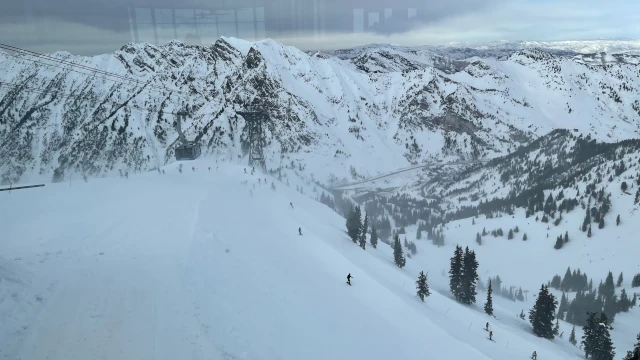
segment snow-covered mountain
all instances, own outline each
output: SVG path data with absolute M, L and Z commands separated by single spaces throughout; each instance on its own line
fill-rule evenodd
M 308 164 L 306 171 L 319 181 L 367 176 L 422 162 L 496 157 L 506 154 L 557 128 L 567 128 L 607 142 L 637 137 L 640 125 L 640 71 L 633 55 L 593 55 L 521 47 L 502 50 L 499 56 L 487 57 L 472 49 L 405 48 L 390 46 L 373 46 L 332 53 L 306 53 L 270 40 L 254 43 L 223 37 L 210 47 L 190 46 L 175 42 L 159 47 L 146 44 L 128 44 L 116 53 L 93 57 L 78 57 L 61 52 L 50 55 L 89 68 L 72 67 L 48 58 L 26 58 L 0 52 L 0 172 L 3 184 L 50 178 L 55 169 L 70 176 L 81 173 L 91 176 L 105 176 L 121 170 L 138 171 L 154 169 L 172 161 L 173 149 L 177 144 L 176 111 L 188 111 L 183 127 L 188 138 L 203 142 L 205 154 L 224 154 L 234 159 L 248 150 L 248 134 L 244 119 L 235 113 L 258 97 L 268 106 L 272 121 L 264 126 L 266 167 L 275 171 L 296 162 Z M 116 78 L 88 69 L 97 68 L 126 78 Z

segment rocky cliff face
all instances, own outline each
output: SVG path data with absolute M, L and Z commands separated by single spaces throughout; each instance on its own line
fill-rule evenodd
M 330 176 L 347 177 L 356 174 L 368 175 L 426 161 L 484 158 L 505 154 L 556 128 L 567 128 L 607 142 L 637 137 L 640 124 L 640 70 L 630 55 L 615 55 L 595 61 L 589 56 L 532 49 L 501 51 L 499 56 L 480 57 L 477 51 L 468 52 L 474 57 L 461 57 L 462 50 L 451 51 L 451 55 L 441 49 L 411 49 L 382 46 L 332 53 L 305 53 L 270 40 L 254 43 L 223 37 L 210 47 L 188 46 L 176 41 L 160 47 L 144 44 L 129 44 L 113 54 L 83 58 L 60 52 L 41 58 L 0 53 L 0 179 L 4 184 L 51 178 L 53 172 L 98 176 L 120 171 L 147 171 L 173 161 L 173 150 L 177 144 L 176 112 L 187 112 L 182 127 L 188 139 L 202 142 L 204 156 L 238 157 L 249 149 L 246 121 L 235 113 L 258 98 L 270 113 L 270 122 L 263 124 L 264 152 L 268 169 L 276 169 L 294 162 L 304 163 L 317 180 L 324 181 Z

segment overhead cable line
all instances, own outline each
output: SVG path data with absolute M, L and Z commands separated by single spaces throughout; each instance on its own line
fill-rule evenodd
M 95 68 L 47 55 L 19 48 L 6 44 L 0 43 L 0 49 L 2 49 L 14 52 L 16 54 L 7 53 L 7 55 L 17 58 L 26 60 L 41 64 L 41 65 L 50 66 L 74 72 L 91 77 L 128 85 L 141 85 L 158 90 L 173 92 L 187 96 L 186 94 L 182 93 L 178 90 L 151 84 L 151 81 L 144 81 Z M 28 55 L 36 58 L 38 59 L 29 58 Z M 44 61 L 50 61 L 55 63 L 42 62 Z M 87 73 L 86 71 L 92 72 Z

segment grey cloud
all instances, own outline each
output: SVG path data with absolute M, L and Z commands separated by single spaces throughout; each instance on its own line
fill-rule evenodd
M 253 23 L 236 24 L 226 23 L 218 29 L 216 24 L 209 23 L 204 25 L 197 43 L 213 43 L 220 35 L 244 38 L 247 32 L 234 33 L 243 26 L 258 38 L 269 37 L 305 50 L 325 50 L 376 43 L 394 43 L 408 46 L 445 43 L 450 41 L 523 40 L 575 39 L 603 36 L 639 37 L 637 22 L 640 2 L 625 0 L 611 0 L 605 4 L 598 0 L 558 0 L 550 1 L 530 0 L 295 0 L 294 4 L 299 13 L 291 16 L 291 0 L 262 0 L 268 4 L 264 15 L 266 31 L 258 35 Z M 183 9 L 175 12 L 202 9 L 241 7 L 245 4 L 260 4 L 261 0 L 0 0 L 0 42 L 44 52 L 66 50 L 76 54 L 88 55 L 110 52 L 133 40 L 163 43 L 175 37 L 179 40 L 194 39 L 194 32 L 187 26 L 177 29 L 170 25 L 155 30 L 149 24 L 139 24 L 136 32 L 129 29 L 130 6 L 147 9 Z M 314 1 L 318 4 L 317 10 L 325 16 L 317 21 L 313 20 Z M 157 10 L 157 20 L 166 17 L 167 11 Z M 365 7 L 356 21 L 353 9 Z M 418 9 L 410 19 L 410 7 Z M 365 32 L 353 32 L 358 28 Z M 320 33 L 313 33 L 320 27 Z

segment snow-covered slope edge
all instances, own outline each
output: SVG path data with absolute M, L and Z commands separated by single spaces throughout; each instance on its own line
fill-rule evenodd
M 99 357 L 106 359 L 310 359 L 465 358 L 502 360 L 527 356 L 535 349 L 543 359 L 579 358 L 581 352 L 563 342 L 538 339 L 518 319 L 510 320 L 513 312 L 509 302 L 496 298 L 497 320 L 482 314 L 481 305 L 466 307 L 453 302 L 447 290 L 447 279 L 437 276 L 441 261 L 447 262 L 448 251 L 423 253 L 427 257 L 410 259 L 406 268 L 400 270 L 392 262 L 391 248 L 384 245 L 363 250 L 349 241 L 344 232 L 344 219 L 324 206 L 266 176 L 267 184 L 243 172 L 242 166 L 221 165 L 218 171 L 190 171 L 180 174 L 174 166 L 166 168 L 166 175 L 148 174 L 122 179 L 99 179 L 88 183 L 56 184 L 36 190 L 1 194 L 3 211 L 2 228 L 7 230 L 0 248 L 3 269 L 25 267 L 33 274 L 32 281 L 14 290 L 17 295 L 39 293 L 41 298 L 30 306 L 34 316 L 22 316 L 8 308 L 2 315 L 2 357 L 16 359 L 43 358 L 58 359 Z M 423 305 L 416 296 L 413 283 L 419 270 L 431 271 L 429 278 L 433 293 Z M 489 320 L 497 342 L 488 341 L 482 327 Z M 480 257 L 481 269 L 490 269 L 493 262 L 489 255 Z M 348 272 L 354 275 L 352 288 L 343 283 Z M 197 169 L 206 169 L 212 163 L 196 161 Z M 304 235 L 296 234 L 300 226 Z

